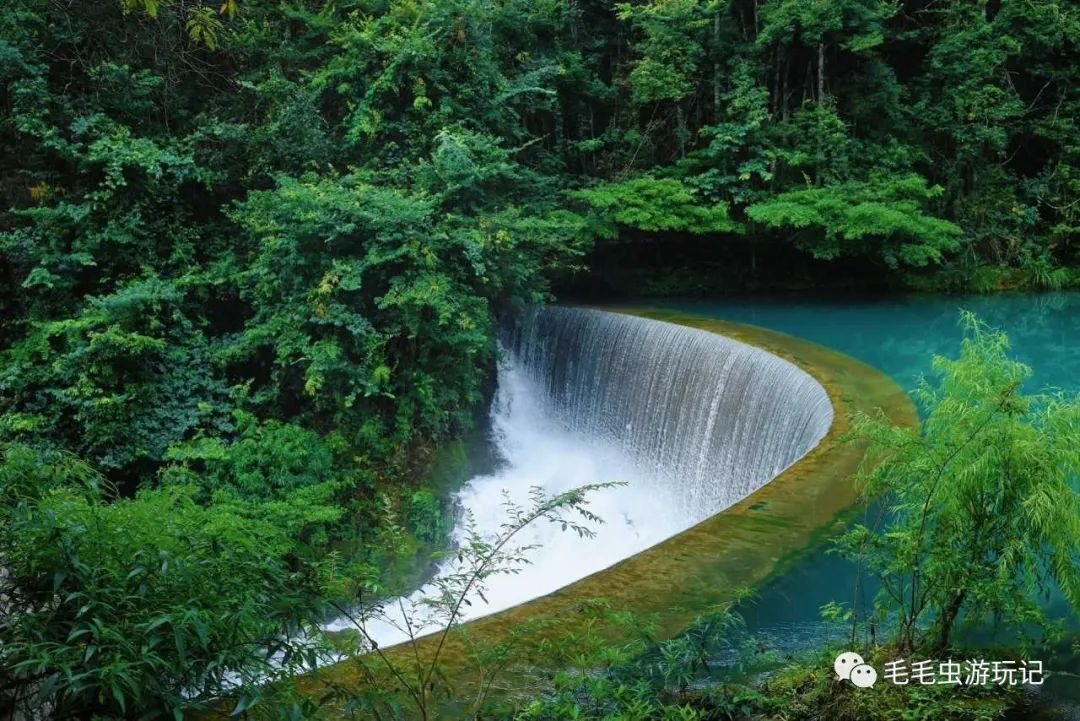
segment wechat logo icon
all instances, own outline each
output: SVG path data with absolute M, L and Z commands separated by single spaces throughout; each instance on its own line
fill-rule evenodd
M 877 672 L 873 667 L 865 663 L 864 659 L 859 654 L 852 652 L 843 652 L 835 659 L 833 668 L 840 680 L 850 680 L 852 684 L 860 688 L 872 688 L 877 680 Z

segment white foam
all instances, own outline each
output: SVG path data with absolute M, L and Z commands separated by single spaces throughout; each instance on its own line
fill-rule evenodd
M 589 539 L 541 519 L 515 536 L 512 546 L 537 546 L 517 574 L 491 576 L 484 592 L 485 602 L 474 593 L 464 619 L 469 619 L 503 610 L 553 591 L 611 565 L 677 533 L 683 528 L 673 495 L 644 476 L 617 448 L 576 436 L 547 414 L 536 385 L 508 359 L 500 364 L 497 389 L 490 416 L 496 449 L 501 459 L 500 471 L 472 478 L 456 495 L 463 513 L 471 513 L 477 531 L 491 539 L 498 534 L 507 517 L 503 505 L 506 498 L 528 509 L 530 489 L 540 487 L 548 496 L 590 484 L 619 481 L 628 485 L 600 490 L 589 496 L 589 509 L 603 519 L 603 524 L 588 524 L 596 536 Z M 366 633 L 383 646 L 405 641 L 409 635 L 397 605 L 389 604 L 385 618 L 366 622 Z M 425 613 L 416 603 L 434 589 L 428 585 L 402 601 L 411 622 Z M 352 622 L 341 618 L 326 625 L 327 631 L 353 628 Z M 455 542 L 465 541 L 465 529 L 461 524 L 455 531 Z M 421 629 L 417 636 L 440 629 L 440 624 L 432 623 Z M 439 573 L 451 572 L 455 558 L 443 563 Z

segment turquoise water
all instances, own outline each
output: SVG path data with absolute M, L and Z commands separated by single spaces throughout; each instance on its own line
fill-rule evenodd
M 1034 387 L 1050 386 L 1080 393 L 1080 293 L 1053 294 L 1013 294 L 993 296 L 920 296 L 866 300 L 770 300 L 766 301 L 732 300 L 717 302 L 664 302 L 663 306 L 756 325 L 789 333 L 846 353 L 880 369 L 892 376 L 901 386 L 911 389 L 919 375 L 929 372 L 933 354 L 957 355 L 962 337 L 958 323 L 960 309 L 972 311 L 989 324 L 1008 332 L 1016 357 L 1034 369 Z
M 921 375 L 930 373 L 933 355 L 957 356 L 962 336 L 959 324 L 960 309 L 972 311 L 992 326 L 1008 332 L 1015 357 L 1033 368 L 1034 374 L 1028 390 L 1054 389 L 1072 393 L 1080 393 L 1080 293 L 959 297 L 920 296 L 873 299 L 811 300 L 795 299 L 696 301 L 668 301 L 651 304 L 761 326 L 795 335 L 843 352 L 885 371 L 907 390 L 913 388 Z M 831 636 L 841 631 L 820 621 L 820 606 L 832 600 L 869 606 L 875 589 L 859 587 L 854 567 L 826 552 L 827 543 L 822 545 L 762 589 L 758 601 L 745 614 L 751 630 L 767 639 L 777 648 L 792 651 L 819 646 L 822 636 Z M 1068 612 L 1060 603 L 1051 602 L 1051 614 L 1063 616 Z

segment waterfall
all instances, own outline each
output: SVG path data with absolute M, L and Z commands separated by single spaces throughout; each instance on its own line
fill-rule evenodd
M 590 540 L 548 524 L 533 525 L 520 534 L 520 543 L 535 546 L 522 572 L 490 579 L 482 601 L 473 599 L 469 618 L 495 612 L 555 590 L 639 552 L 720 511 L 758 489 L 818 444 L 832 424 L 832 407 L 826 392 L 811 376 L 794 365 L 757 348 L 709 332 L 643 318 L 586 309 L 547 307 L 536 309 L 505 339 L 491 415 L 493 439 L 502 463 L 497 472 L 471 479 L 457 495 L 461 506 L 481 532 L 495 536 L 504 520 L 504 497 L 527 507 L 530 488 L 539 487 L 550 495 L 591 483 L 618 481 L 627 485 L 602 490 L 590 497 L 590 508 L 604 520 Z M 391 617 L 368 625 L 368 633 L 383 645 L 405 640 L 404 623 Z M 401 605 L 410 614 L 433 589 L 425 586 Z M 454 561 L 449 560 L 439 572 L 451 572 Z M 464 540 L 464 525 L 456 531 L 457 540 Z M 328 629 L 348 627 L 347 623 L 335 622 Z
M 688 526 L 723 509 L 761 487 L 817 445 L 832 424 L 832 406 L 824 389 L 807 372 L 765 351 L 710 332 L 632 316 L 585 309 L 556 307 L 534 310 L 509 343 L 512 363 L 531 383 L 545 414 L 557 420 L 570 435 L 618 450 L 633 464 L 636 477 L 647 479 L 655 492 L 670 495 Z

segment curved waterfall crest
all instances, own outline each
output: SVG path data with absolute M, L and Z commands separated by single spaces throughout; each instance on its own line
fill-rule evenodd
M 674 498 L 688 525 L 713 515 L 757 490 L 815 447 L 827 433 L 833 421 L 833 408 L 825 389 L 803 369 L 768 352 L 715 333 L 635 316 L 582 308 L 544 307 L 533 309 L 507 340 L 508 363 L 533 386 L 534 401 L 542 404 L 544 413 L 574 436 L 622 451 L 637 469 L 636 476 L 658 484 Z

